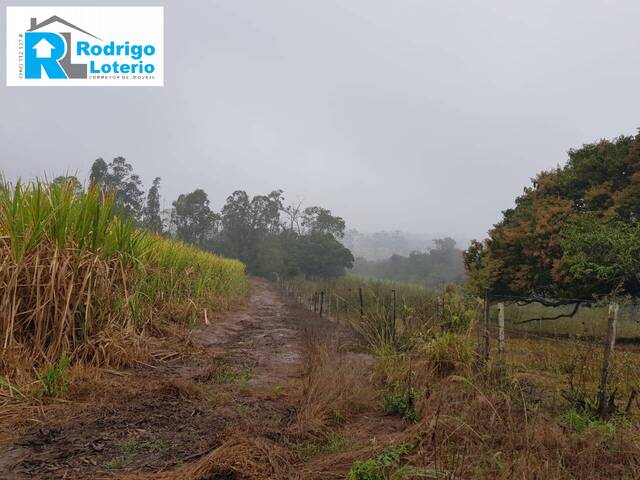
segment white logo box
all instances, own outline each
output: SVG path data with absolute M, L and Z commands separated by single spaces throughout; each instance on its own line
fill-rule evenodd
M 7 86 L 164 86 L 164 8 L 159 6 L 147 7 L 103 7 L 7 6 L 6 11 L 6 58 Z M 153 51 L 152 55 L 145 54 L 139 59 L 132 58 L 131 51 L 138 46 L 148 53 Z M 27 53 L 27 34 L 31 35 L 29 40 L 39 39 Z M 91 48 L 82 48 L 78 52 L 78 42 L 89 43 Z M 40 78 L 28 78 L 28 73 L 39 71 Z M 59 75 L 61 70 L 66 78 L 50 78 L 49 73 Z M 61 48 L 54 49 L 51 43 L 65 46 L 63 58 Z M 48 42 L 52 38 L 65 43 Z M 128 50 L 129 55 L 122 53 Z M 57 62 L 57 66 L 49 62 Z

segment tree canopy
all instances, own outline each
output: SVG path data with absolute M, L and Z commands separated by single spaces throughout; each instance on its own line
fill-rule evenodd
M 211 209 L 207 193 L 201 189 L 197 189 L 189 193 L 179 195 L 178 199 L 173 202 L 172 221 L 175 227 L 176 237 L 181 240 L 203 247 L 205 247 L 208 240 L 211 240 L 217 231 L 217 226 L 220 216 L 214 213 Z
M 144 193 L 141 180 L 139 176 L 133 172 L 133 167 L 122 157 L 116 157 L 108 164 L 101 158 L 95 160 L 91 169 L 90 182 L 115 193 L 116 208 L 125 216 L 131 218 L 137 222 L 141 220 L 143 207 Z
M 639 263 L 632 259 L 638 252 L 640 208 L 640 135 L 624 136 L 587 145 L 569 152 L 568 162 L 562 167 L 539 173 L 515 202 L 515 207 L 504 211 L 502 220 L 489 232 L 489 237 L 482 242 L 474 241 L 465 253 L 465 264 L 469 274 L 471 286 L 478 290 L 487 290 L 495 294 L 524 296 L 534 294 L 556 297 L 589 299 L 614 292 L 639 295 Z
M 282 190 L 275 190 L 266 195 L 258 195 L 250 198 L 245 191 L 236 191 L 228 198 L 221 212 L 222 228 L 213 248 L 225 255 L 242 260 L 247 266 L 250 272 L 261 275 L 275 273 L 286 276 L 303 275 L 314 277 L 322 277 L 343 275 L 353 264 L 352 253 L 337 240 L 344 235 L 345 222 L 341 217 L 335 216 L 327 209 L 315 206 L 302 209 L 301 204 L 285 205 Z

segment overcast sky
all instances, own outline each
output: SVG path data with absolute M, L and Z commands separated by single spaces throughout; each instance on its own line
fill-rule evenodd
M 181 192 L 205 188 L 216 211 L 232 191 L 243 188 L 253 195 L 282 187 L 287 197 L 325 206 L 346 219 L 348 225 L 365 231 L 400 229 L 417 233 L 450 234 L 459 238 L 482 237 L 536 172 L 565 162 L 567 149 L 602 138 L 635 133 L 640 124 L 640 2 L 636 0 L 477 0 L 459 1 L 289 0 L 194 0 L 165 2 L 165 86 L 161 88 L 120 87 L 46 88 L 5 87 L 5 5 L 1 0 L 0 168 L 10 179 L 75 172 L 84 178 L 94 158 L 127 157 L 148 187 L 154 176 L 162 176 L 165 207 Z M 124 1 L 42 2 L 31 0 L 10 5 L 128 4 Z M 133 5 L 163 4 L 136 0 Z

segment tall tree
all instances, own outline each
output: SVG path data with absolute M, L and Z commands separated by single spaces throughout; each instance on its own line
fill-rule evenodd
M 132 219 L 138 223 L 141 219 L 144 193 L 142 189 L 142 183 L 139 176 L 133 172 L 133 167 L 122 157 L 116 157 L 108 165 L 103 159 L 99 158 L 92 164 L 90 179 L 91 183 L 98 185 L 106 190 L 114 192 L 115 196 L 116 207 L 122 215 Z
M 309 207 L 304 210 L 304 216 L 302 222 L 303 227 L 310 233 L 328 234 L 336 238 L 344 238 L 345 222 L 341 217 L 332 215 L 331 210 L 316 206 Z
M 108 173 L 109 168 L 106 162 L 101 158 L 97 158 L 93 163 L 91 168 L 90 179 L 90 183 L 101 186 L 105 186 L 106 184 Z
M 161 178 L 157 176 L 153 181 L 152 185 L 147 193 L 146 204 L 143 213 L 143 226 L 149 230 L 159 233 L 162 233 L 163 229 L 163 224 L 160 212 L 160 195 L 159 190 Z
M 211 210 L 209 200 L 207 194 L 201 189 L 197 189 L 192 192 L 187 194 L 181 194 L 176 201 L 173 202 L 173 208 L 171 216 L 175 229 L 177 238 L 189 243 L 205 247 L 210 240 L 212 240 L 217 230 L 217 224 L 220 217 Z
M 222 222 L 221 249 L 226 255 L 243 260 L 251 271 L 255 270 L 260 245 L 263 238 L 269 235 L 276 235 L 280 229 L 280 212 L 282 208 L 282 190 L 276 190 L 267 195 L 257 195 L 250 199 L 246 192 L 238 190 L 228 197 L 221 213 Z
M 63 176 L 59 176 L 54 178 L 51 183 L 54 185 L 62 185 L 71 184 L 75 192 L 76 196 L 81 195 L 83 191 L 83 187 L 79 180 L 78 180 L 76 176 L 70 175 Z

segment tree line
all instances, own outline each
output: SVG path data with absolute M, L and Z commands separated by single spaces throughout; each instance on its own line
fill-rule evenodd
M 118 157 L 109 162 L 99 158 L 92 163 L 89 181 L 114 195 L 116 207 L 121 215 L 132 220 L 139 227 L 164 235 L 170 236 L 212 252 L 245 262 L 249 273 L 263 276 L 276 274 L 282 276 L 330 277 L 343 275 L 346 269 L 352 267 L 354 259 L 350 251 L 340 242 L 345 230 L 345 220 L 320 206 L 303 207 L 301 203 L 286 203 L 282 190 L 275 190 L 267 194 L 251 196 L 241 190 L 233 192 L 219 211 L 213 209 L 207 194 L 202 188 L 179 195 L 168 210 L 161 210 L 160 191 L 161 179 L 156 177 L 148 191 L 144 191 L 140 177 L 124 157 Z M 80 191 L 83 187 L 75 177 L 57 177 L 53 182 L 74 181 Z
M 395 254 L 384 260 L 368 260 L 358 256 L 354 262 L 353 272 L 361 275 L 404 282 L 418 283 L 430 287 L 439 287 L 445 284 L 454 283 L 463 284 L 466 278 L 462 255 L 462 251 L 456 247 L 456 242 L 452 238 L 434 239 L 434 247 L 425 251 L 413 251 L 406 256 Z

